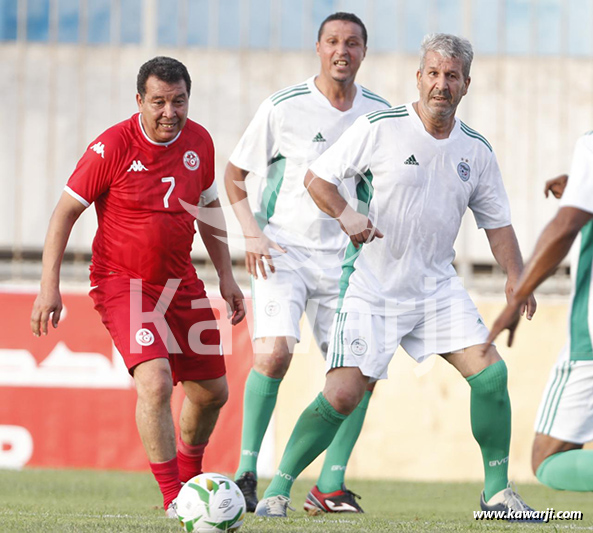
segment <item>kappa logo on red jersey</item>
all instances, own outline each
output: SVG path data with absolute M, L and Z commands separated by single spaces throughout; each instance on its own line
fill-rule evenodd
M 183 157 L 183 162 L 185 167 L 189 170 L 193 171 L 197 170 L 200 164 L 200 160 L 196 152 L 192 151 L 187 151 Z
M 127 171 L 128 172 L 135 171 L 133 172 L 147 171 L 148 169 L 144 166 L 140 160 L 133 160 L 132 164 L 131 165 Z
M 92 150 L 102 157 L 104 160 L 104 152 L 105 146 L 102 142 L 98 142 L 89 148 Z

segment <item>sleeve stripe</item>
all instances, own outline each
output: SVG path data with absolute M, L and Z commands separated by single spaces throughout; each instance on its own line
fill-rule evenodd
M 479 140 L 485 144 L 491 152 L 493 151 L 492 147 L 485 137 L 484 137 L 475 130 L 466 125 L 464 122 L 460 121 L 460 127 L 463 132 L 467 135 L 474 138 Z
M 275 106 L 284 101 L 291 98 L 302 95 L 309 94 L 311 93 L 311 91 L 307 89 L 302 89 L 302 90 L 289 93 L 283 97 L 275 100 L 273 100 L 273 105 Z
M 401 112 L 397 113 L 388 113 L 377 115 L 371 118 L 367 117 L 370 123 L 373 123 L 380 120 L 388 118 L 399 118 L 408 116 L 410 115 L 406 112 Z
M 290 92 L 300 90 L 307 89 L 307 85 L 306 83 L 302 83 L 297 85 L 291 86 L 285 89 L 278 91 L 271 96 L 270 99 L 274 100 L 279 98 L 289 93 Z
M 407 109 L 405 105 L 401 105 L 403 106 L 400 106 L 388 109 L 379 110 L 371 112 L 366 115 L 369 119 L 373 118 L 378 115 L 386 113 L 402 112 L 406 112 L 407 114 Z
M 362 87 L 362 95 L 367 98 L 373 100 L 383 103 L 390 109 L 391 105 L 388 101 L 364 87 Z
M 200 198 L 198 203 L 198 207 L 203 207 L 208 205 L 219 197 L 218 192 L 216 181 L 213 181 L 212 185 L 201 193 Z
M 70 188 L 70 187 L 66 186 L 64 188 L 65 192 L 66 192 L 81 203 L 86 207 L 88 208 L 91 204 L 87 201 L 81 196 L 74 191 Z

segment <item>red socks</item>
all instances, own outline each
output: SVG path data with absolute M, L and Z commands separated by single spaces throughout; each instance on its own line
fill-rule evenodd
M 161 463 L 148 463 L 163 495 L 165 510 L 177 496 L 181 488 L 181 482 L 186 482 L 193 477 L 202 473 L 202 461 L 205 449 L 208 442 L 197 445 L 187 445 L 179 436 L 177 444 L 178 449 L 177 456 L 169 461 Z
M 177 443 L 177 460 L 179 472 L 179 480 L 184 483 L 193 477 L 201 473 L 202 473 L 202 463 L 204 451 L 209 441 L 196 445 L 192 445 L 186 444 L 179 436 Z
M 177 457 L 175 457 L 169 461 L 161 463 L 148 463 L 163 495 L 164 501 L 164 507 L 166 510 L 169 505 L 177 496 L 181 488 L 181 484 L 179 476 L 179 470 Z

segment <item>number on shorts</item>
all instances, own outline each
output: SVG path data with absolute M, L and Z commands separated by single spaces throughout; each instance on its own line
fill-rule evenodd
M 173 177 L 164 177 L 160 180 L 165 183 L 170 183 L 169 189 L 168 190 L 163 199 L 165 208 L 169 208 L 169 198 L 171 195 L 175 186 L 175 178 Z

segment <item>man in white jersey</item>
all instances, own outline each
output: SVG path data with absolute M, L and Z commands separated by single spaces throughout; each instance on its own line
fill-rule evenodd
M 593 450 L 583 450 L 584 443 L 593 441 L 593 366 L 592 331 L 590 313 L 591 291 L 591 275 L 593 266 L 593 131 L 578 140 L 574 154 L 569 182 L 566 175 L 547 181 L 545 190 L 561 200 L 558 213 L 545 229 L 539 239 L 512 298 L 493 326 L 489 339 L 491 342 L 504 328 L 509 329 L 509 347 L 512 343 L 519 318 L 517 310 L 525 299 L 525 295 L 530 293 L 553 272 L 571 248 L 571 270 L 572 286 L 569 314 L 568 340 L 551 371 L 539 408 L 535 424 L 536 433 L 532 451 L 532 468 L 539 481 L 553 489 L 577 491 L 593 491 Z
M 326 384 L 324 390 L 302 414 L 289 441 L 278 470 L 256 511 L 259 516 L 285 517 L 293 480 L 324 448 L 360 400 L 369 382 L 387 378 L 387 367 L 399 344 L 418 362 L 437 352 L 466 378 L 471 388 L 471 428 L 483 454 L 486 484 L 481 499 L 481 509 L 508 512 L 531 510 L 507 484 L 511 420 L 506 366 L 493 346 L 484 349 L 488 331 L 451 264 L 455 256 L 453 247 L 466 207 L 472 208 L 478 226 L 485 229 L 494 256 L 507 275 L 507 294 L 511 294 L 523 266 L 498 165 L 491 147 L 482 136 L 455 118 L 456 107 L 469 88 L 473 51 L 469 41 L 451 35 L 437 34 L 425 36 L 417 79 L 419 101 L 360 117 L 335 145 L 313 163 L 304 181 L 319 208 L 339 221 L 351 240 L 344 263 L 339 309 L 334 321 L 328 353 Z M 342 182 L 356 182 L 358 211 L 353 210 L 339 192 Z M 536 308 L 533 298 L 527 306 L 529 318 Z
M 246 266 L 253 279 L 252 289 L 254 310 L 254 363 L 245 388 L 241 459 L 235 478 L 246 498 L 247 509 L 253 513 L 257 504 L 257 457 L 275 405 L 279 386 L 289 367 L 295 343 L 300 340 L 299 320 L 305 311 L 322 354 L 327 352 L 329 330 L 336 310 L 341 263 L 348 240 L 337 223 L 318 209 L 302 184 L 308 168 L 358 117 L 372 111 L 390 108 L 386 101 L 355 82 L 355 76 L 366 54 L 367 33 L 362 21 L 351 13 L 336 13 L 323 20 L 318 33 L 317 52 L 320 59 L 320 73 L 302 83 L 277 92 L 262 103 L 230 158 L 225 177 L 227 191 L 246 238 Z M 353 493 L 344 487 L 344 473 L 348 459 L 361 430 L 371 392 L 369 389 L 327 454 L 326 461 L 318 482 L 309 495 L 305 504 L 305 509 L 329 512 L 362 512 Z M 254 215 L 248 203 L 245 180 L 249 172 L 264 178 L 265 188 L 261 194 L 260 209 Z

